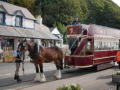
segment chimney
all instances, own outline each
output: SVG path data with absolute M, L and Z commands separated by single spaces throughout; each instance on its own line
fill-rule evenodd
M 41 25 L 42 23 L 42 18 L 40 14 L 36 19 L 37 23 Z

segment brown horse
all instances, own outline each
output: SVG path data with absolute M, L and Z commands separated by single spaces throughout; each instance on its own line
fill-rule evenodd
M 56 47 L 52 47 L 44 48 L 41 46 L 39 46 L 39 50 L 38 54 L 35 54 L 34 50 L 35 52 L 35 46 L 34 48 L 35 44 L 34 43 L 28 42 L 27 41 L 26 45 L 29 52 L 30 56 L 33 60 L 34 64 L 36 68 L 36 76 L 34 80 L 36 81 L 40 80 L 38 81 L 45 82 L 46 80 L 46 79 L 43 72 L 43 63 L 45 62 L 49 63 L 47 62 L 52 62 L 53 60 L 56 66 L 57 70 L 57 71 L 55 75 L 57 79 L 60 79 L 61 78 L 61 74 L 60 69 L 63 69 L 63 62 L 62 64 L 63 57 L 63 53 L 61 49 L 55 46 Z M 38 65 L 40 69 L 40 75 L 39 72 Z

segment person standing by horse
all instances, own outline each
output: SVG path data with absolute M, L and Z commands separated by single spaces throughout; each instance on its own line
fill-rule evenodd
M 15 73 L 14 80 L 17 80 L 17 82 L 21 82 L 22 81 L 19 76 L 19 73 L 20 63 L 23 63 L 24 57 L 24 48 L 25 48 L 23 44 L 24 44 L 24 41 L 21 41 L 19 44 L 17 49 L 14 54 L 15 58 L 16 68 Z M 22 57 L 22 58 L 21 59 L 21 57 Z
M 22 61 L 20 57 L 20 52 L 18 48 L 17 51 L 16 51 L 14 56 L 15 56 L 16 69 L 15 72 L 14 80 L 17 80 L 17 82 L 21 82 L 22 81 L 19 76 L 19 72 L 20 64 Z

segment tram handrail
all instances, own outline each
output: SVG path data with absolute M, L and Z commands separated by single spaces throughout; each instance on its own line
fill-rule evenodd
M 74 42 L 70 48 L 70 51 L 74 45 L 75 44 L 78 39 L 79 41 L 79 37 L 77 37 L 77 38 Z M 80 33 L 81 34 L 82 34 L 84 30 Z

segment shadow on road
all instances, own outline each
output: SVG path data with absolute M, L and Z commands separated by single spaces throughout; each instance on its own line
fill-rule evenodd
M 0 88 L 10 89 L 8 88 L 12 87 L 17 88 L 18 86 L 21 87 L 27 85 L 25 86 L 29 85 L 28 86 L 36 84 L 34 85 L 41 84 L 43 83 L 33 81 L 33 79 L 35 76 L 35 74 L 30 74 L 28 75 L 20 76 L 22 80 L 22 83 L 17 83 L 13 78 L 13 77 L 6 78 L 0 79 Z M 79 76 L 86 75 L 92 73 L 93 73 L 96 71 L 91 68 L 86 69 L 72 68 L 71 68 L 69 69 L 62 70 L 62 79 L 65 79 Z M 49 71 L 45 72 L 45 77 L 46 75 L 47 82 L 56 81 L 56 78 L 54 77 L 54 73 L 57 71 L 55 70 L 51 71 Z
M 105 76 L 101 76 L 96 79 L 96 80 L 101 79 L 107 79 L 112 78 L 112 75 L 109 75 Z

